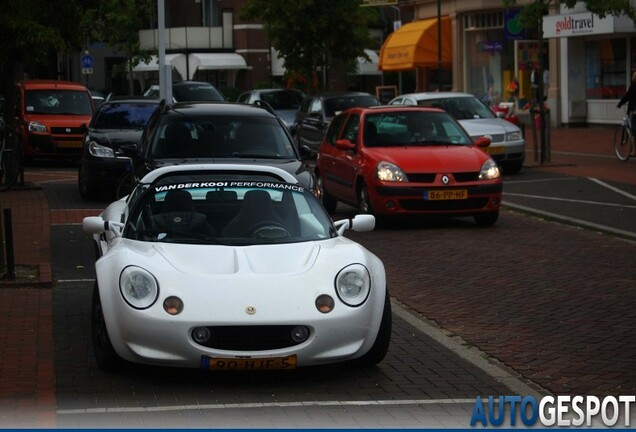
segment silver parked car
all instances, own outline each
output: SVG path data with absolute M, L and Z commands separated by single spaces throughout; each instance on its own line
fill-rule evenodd
M 291 130 L 296 116 L 296 113 L 306 95 L 302 91 L 295 89 L 255 89 L 244 92 L 238 97 L 237 102 L 243 103 L 254 104 L 258 101 L 263 101 L 270 105 L 277 115 L 281 117 L 287 127 Z
M 491 140 L 491 145 L 485 149 L 491 156 L 506 172 L 515 173 L 521 171 L 525 158 L 525 143 L 521 129 L 510 122 L 498 117 L 487 105 L 470 93 L 452 92 L 432 92 L 430 93 L 415 93 L 398 96 L 389 102 L 390 105 L 415 105 L 427 107 L 434 107 L 443 109 L 455 117 L 473 139 L 483 136 L 488 136 Z

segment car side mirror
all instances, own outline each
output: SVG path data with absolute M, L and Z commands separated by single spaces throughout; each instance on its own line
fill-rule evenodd
M 478 147 L 483 148 L 490 146 L 491 142 L 491 140 L 490 138 L 485 136 L 480 136 L 482 137 L 479 137 L 474 140 L 474 144 Z
M 351 142 L 349 139 L 338 139 L 336 142 L 336 147 L 341 150 L 347 151 L 348 150 L 353 150 L 356 148 L 356 144 Z
M 135 144 L 122 144 L 118 149 L 118 153 L 122 155 L 127 157 L 134 158 L 138 156 L 138 152 L 137 145 Z
M 372 231 L 375 227 L 375 216 L 370 214 L 359 214 L 350 219 L 345 219 L 334 222 L 337 229 L 339 235 L 343 234 L 345 230 L 350 229 L 357 232 L 363 232 Z
M 300 152 L 301 159 L 305 160 L 306 159 L 313 159 L 314 157 L 314 152 L 306 145 L 301 145 L 299 149 L 299 154 Z
M 100 216 L 92 216 L 83 218 L 83 231 L 88 234 L 98 235 L 108 231 L 112 232 L 116 236 L 121 236 L 123 230 L 124 224 L 122 223 L 111 221 L 106 221 Z
M 498 118 L 505 118 L 506 114 L 502 111 L 498 111 L 495 113 Z

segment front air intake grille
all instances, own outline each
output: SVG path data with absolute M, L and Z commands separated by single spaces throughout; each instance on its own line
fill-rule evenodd
M 206 328 L 210 331 L 210 338 L 204 343 L 199 344 L 211 348 L 223 350 L 248 351 L 261 351 L 279 349 L 294 346 L 300 344 L 292 340 L 291 334 L 296 325 L 274 325 L 270 326 L 210 326 Z

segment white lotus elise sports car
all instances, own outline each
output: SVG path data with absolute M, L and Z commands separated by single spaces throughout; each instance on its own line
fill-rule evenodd
M 92 304 L 92 340 L 98 365 L 105 370 L 116 370 L 129 362 L 217 370 L 291 369 L 296 367 L 350 361 L 355 364 L 374 365 L 383 359 L 389 347 L 391 331 L 391 309 L 384 267 L 380 259 L 362 246 L 343 236 L 344 230 L 366 231 L 374 229 L 375 221 L 373 215 L 360 215 L 334 223 L 312 192 L 300 186 L 292 175 L 276 167 L 237 165 L 184 165 L 159 168 L 146 175 L 129 196 L 110 204 L 101 215 L 84 218 L 84 231 L 92 234 L 97 246 L 96 279 Z

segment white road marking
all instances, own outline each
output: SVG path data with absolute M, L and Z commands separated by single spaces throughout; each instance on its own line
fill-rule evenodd
M 504 196 L 511 196 L 536 199 L 557 201 L 577 203 L 586 204 L 608 206 L 620 207 L 625 208 L 632 208 L 636 209 L 636 205 L 625 205 L 613 203 L 600 202 L 596 201 L 570 199 L 564 198 L 525 194 L 509 193 L 504 192 Z M 636 199 L 636 197 L 632 198 Z M 506 203 L 503 204 L 506 205 Z
M 505 180 L 505 184 L 510 184 L 531 183 L 545 182 L 562 181 L 569 181 L 576 180 L 576 178 L 574 177 L 560 177 L 556 178 L 545 178 L 541 179 L 525 180 Z
M 79 409 L 57 410 L 57 415 L 79 415 L 101 413 L 161 412 L 172 411 L 208 410 L 219 409 L 235 409 L 297 407 L 327 407 L 334 406 L 338 407 L 351 406 L 386 406 L 401 405 L 405 406 L 438 404 L 442 405 L 453 404 L 474 404 L 476 399 L 428 399 L 410 400 L 374 400 L 362 401 L 358 400 L 352 401 L 308 401 L 286 402 L 258 403 L 205 404 L 191 405 L 179 405 L 147 407 L 110 407 Z
M 587 178 L 590 180 L 617 193 L 636 201 L 636 195 L 631 194 L 611 185 L 598 179 L 594 178 Z

